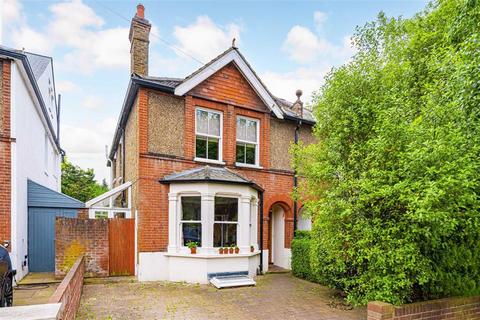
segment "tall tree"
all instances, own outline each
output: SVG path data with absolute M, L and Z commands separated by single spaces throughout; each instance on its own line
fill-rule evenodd
M 438 0 L 411 19 L 389 18 L 381 13 L 376 21 L 358 29 L 354 39 L 358 52 L 351 62 L 331 72 L 315 99 L 318 144 L 296 150 L 295 166 L 305 178 L 297 193 L 314 216 L 312 264 L 316 280 L 346 291 L 351 302 L 363 304 L 370 300 L 380 300 L 397 303 L 455 295 L 480 294 L 480 83 L 480 2 L 476 0 Z
M 62 164 L 62 177 L 61 181 L 62 189 L 62 193 L 66 194 L 83 202 L 90 200 L 103 193 L 109 190 L 105 180 L 100 185 L 95 179 L 95 175 L 93 169 L 87 169 L 85 170 L 71 163 L 65 157 L 65 160 Z

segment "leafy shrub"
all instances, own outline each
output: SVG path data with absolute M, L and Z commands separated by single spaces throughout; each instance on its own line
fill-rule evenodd
M 295 149 L 295 167 L 305 179 L 301 181 L 297 195 L 315 219 L 311 243 L 311 272 L 315 280 L 345 291 L 350 302 L 364 304 L 371 300 L 381 300 L 397 304 L 411 301 L 457 295 L 480 294 L 480 79 L 478 69 L 480 62 L 480 3 L 476 0 L 439 0 L 411 19 L 390 19 L 380 14 L 378 20 L 358 29 L 353 41 L 359 51 L 351 62 L 331 72 L 316 98 L 315 113 L 318 123 L 314 131 L 320 143 Z M 306 272 L 305 262 L 295 261 L 300 274 Z
M 310 233 L 307 231 L 299 231 L 297 230 L 294 238 L 291 245 L 292 256 L 291 263 L 291 267 L 293 275 L 297 277 L 309 280 L 313 280 L 313 276 L 310 264 L 310 258 L 311 244 Z

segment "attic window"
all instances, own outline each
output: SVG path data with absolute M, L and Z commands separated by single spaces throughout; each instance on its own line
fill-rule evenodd
M 222 113 L 201 108 L 197 108 L 196 113 L 196 143 L 195 148 L 196 159 L 201 160 L 221 161 L 221 157 L 222 121 Z

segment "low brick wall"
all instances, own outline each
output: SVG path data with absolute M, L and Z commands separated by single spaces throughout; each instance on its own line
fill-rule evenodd
M 387 303 L 374 301 L 368 303 L 367 320 L 402 320 L 425 319 L 433 320 L 442 319 L 458 319 L 467 320 L 480 319 L 480 296 L 462 297 L 433 300 L 397 306 Z
M 85 259 L 82 254 L 76 261 L 56 290 L 50 299 L 48 303 L 61 303 L 60 313 L 57 319 L 67 320 L 74 319 L 80 304 L 80 300 L 83 288 L 83 282 L 85 270 Z
M 109 276 L 109 247 L 108 220 L 98 219 L 84 219 L 57 217 L 55 228 L 55 248 L 56 252 L 55 263 L 55 277 L 63 277 L 81 254 L 85 256 L 85 276 L 105 277 Z

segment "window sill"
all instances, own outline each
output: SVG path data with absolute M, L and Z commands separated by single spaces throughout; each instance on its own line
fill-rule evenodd
M 240 167 L 253 168 L 258 169 L 262 169 L 264 168 L 258 165 L 247 164 L 241 163 L 236 162 L 235 165 L 235 166 Z
M 208 253 L 196 253 L 198 254 L 185 253 L 179 252 L 181 253 L 165 253 L 165 256 L 172 257 L 192 258 L 205 259 L 211 259 L 232 258 L 239 258 L 252 257 L 261 253 L 258 249 L 257 251 L 245 253 L 231 254 Z
M 195 157 L 194 160 L 194 161 L 199 162 L 209 163 L 214 164 L 225 165 L 225 162 L 217 160 L 212 160 L 208 159 L 200 158 Z

